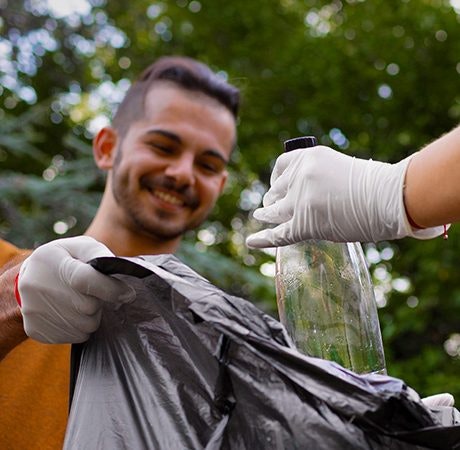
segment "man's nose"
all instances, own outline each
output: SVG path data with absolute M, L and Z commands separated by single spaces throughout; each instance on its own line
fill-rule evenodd
M 195 180 L 194 171 L 194 163 L 193 158 L 187 155 L 184 155 L 180 157 L 169 163 L 165 170 L 165 175 L 170 178 L 174 180 L 178 187 L 193 186 Z

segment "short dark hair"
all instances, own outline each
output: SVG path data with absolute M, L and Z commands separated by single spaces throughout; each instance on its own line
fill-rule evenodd
M 118 108 L 113 120 L 113 126 L 121 135 L 125 135 L 131 123 L 143 117 L 145 108 L 145 98 L 152 86 L 157 82 L 164 81 L 171 82 L 186 90 L 201 92 L 216 100 L 230 111 L 235 118 L 237 118 L 240 98 L 239 89 L 228 83 L 221 77 L 214 72 L 206 65 L 191 58 L 178 56 L 168 56 L 160 58 L 148 67 L 144 71 L 130 88 Z

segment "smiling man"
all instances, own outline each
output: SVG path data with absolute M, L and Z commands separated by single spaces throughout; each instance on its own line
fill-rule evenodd
M 200 225 L 210 213 L 224 186 L 227 176 L 226 166 L 235 143 L 236 135 L 236 104 L 227 106 L 207 92 L 188 89 L 172 81 L 160 79 L 146 89 L 144 114 L 132 122 L 127 130 L 124 122 L 130 118 L 115 116 L 114 127 L 101 129 L 94 142 L 94 152 L 97 165 L 108 172 L 107 184 L 99 211 L 86 234 L 104 243 L 116 254 L 171 253 L 177 249 L 183 233 Z M 217 78 L 220 88 L 229 86 Z M 129 92 L 125 101 L 129 110 L 130 96 Z M 121 103 L 120 111 L 124 110 L 125 103 Z M 128 251 L 125 242 L 130 242 Z M 231 89 L 232 96 L 237 93 Z
M 0 276 L 0 410 L 2 414 L 0 429 L 0 449 L 24 449 L 28 448 L 55 449 L 62 447 L 66 419 L 69 375 L 69 354 L 67 346 L 47 346 L 26 337 L 30 336 L 41 342 L 66 343 L 84 342 L 99 325 L 102 301 L 124 302 L 133 301 L 133 291 L 120 281 L 104 276 L 85 263 L 98 256 L 132 256 L 146 254 L 175 253 L 184 233 L 199 226 L 209 214 L 223 189 L 227 176 L 226 166 L 236 141 L 236 120 L 239 104 L 239 91 L 204 65 L 192 59 L 180 57 L 164 57 L 148 67 L 127 93 L 113 120 L 113 126 L 102 129 L 94 139 L 93 148 L 96 165 L 107 173 L 106 186 L 98 212 L 84 236 L 53 241 L 38 248 L 23 262 L 26 256 L 0 240 L 11 256 L 8 268 Z M 20 311 L 16 299 L 23 304 Z M 13 288 L 16 278 L 16 296 Z

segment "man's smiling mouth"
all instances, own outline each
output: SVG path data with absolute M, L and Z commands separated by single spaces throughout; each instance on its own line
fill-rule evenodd
M 161 190 L 155 189 L 151 191 L 150 191 L 154 197 L 155 197 L 165 202 L 175 206 L 184 206 L 185 202 L 181 199 L 180 199 L 176 196 L 163 191 Z
M 152 179 L 145 177 L 141 177 L 140 182 L 140 188 L 148 191 L 151 196 L 163 202 L 164 207 L 167 204 L 175 208 L 186 207 L 192 209 L 196 209 L 200 203 L 198 197 L 191 188 L 187 187 L 188 188 L 177 189 L 172 181 L 158 177 L 157 179 Z

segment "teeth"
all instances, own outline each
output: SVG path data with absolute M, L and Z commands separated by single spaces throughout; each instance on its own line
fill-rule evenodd
M 176 197 L 167 193 L 160 191 L 155 191 L 154 194 L 155 196 L 164 201 L 170 203 L 174 205 L 180 206 L 183 205 L 183 201 L 182 201 Z

